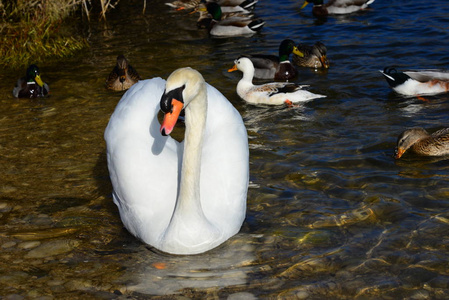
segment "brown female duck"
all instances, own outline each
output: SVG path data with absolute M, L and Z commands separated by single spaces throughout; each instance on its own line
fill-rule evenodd
M 301 67 L 324 68 L 329 68 L 329 62 L 326 55 L 327 49 L 322 42 L 317 42 L 312 46 L 303 44 L 299 44 L 296 46 L 297 50 L 303 55 L 297 55 L 295 51 L 292 60 L 294 64 Z
M 432 134 L 429 134 L 425 129 L 418 127 L 408 129 L 401 133 L 398 138 L 397 145 L 395 153 L 395 158 L 398 159 L 409 149 L 416 154 L 426 156 L 440 156 L 449 155 L 449 128 L 439 130 Z
M 106 85 L 107 89 L 110 89 L 116 91 L 122 91 L 130 88 L 134 84 L 141 79 L 140 75 L 137 72 L 128 62 L 124 55 L 119 55 L 117 58 L 117 62 L 115 67 L 109 75 L 106 81 Z

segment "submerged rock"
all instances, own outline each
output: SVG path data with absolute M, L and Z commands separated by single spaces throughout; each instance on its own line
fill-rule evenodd
M 43 258 L 61 254 L 69 252 L 74 248 L 78 246 L 80 242 L 75 240 L 55 240 L 49 241 L 44 243 L 28 252 L 25 256 L 25 258 Z

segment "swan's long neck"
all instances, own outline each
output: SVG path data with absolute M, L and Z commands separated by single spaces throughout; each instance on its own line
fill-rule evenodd
M 204 88 L 200 88 L 198 93 L 185 109 L 185 118 L 186 128 L 184 142 L 184 150 L 182 163 L 180 189 L 176 208 L 174 213 L 191 214 L 201 214 L 196 217 L 204 217 L 200 200 L 200 181 L 201 159 L 202 149 L 206 120 L 207 105 L 206 90 L 205 84 L 202 84 Z
M 189 78 L 185 84 L 184 96 L 185 110 L 185 121 L 186 125 L 179 191 L 172 217 L 168 226 L 161 238 L 161 249 L 170 253 L 183 254 L 190 254 L 202 252 L 219 243 L 222 233 L 216 226 L 212 224 L 205 214 L 201 204 L 200 189 L 202 149 L 205 132 L 207 109 L 207 94 L 206 83 L 200 74 L 186 68 L 181 72 L 177 74 L 182 79 L 184 76 Z M 172 79 L 175 83 L 177 78 Z M 172 74 L 167 81 L 174 75 Z

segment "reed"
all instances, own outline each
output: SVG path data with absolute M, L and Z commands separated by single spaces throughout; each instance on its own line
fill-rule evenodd
M 16 68 L 22 67 L 31 63 L 39 63 L 50 57 L 58 57 L 60 58 L 72 55 L 76 52 L 88 46 L 87 41 L 78 33 L 72 28 L 67 29 L 67 24 L 63 25 L 63 21 L 69 17 L 75 12 L 83 12 L 90 21 L 91 10 L 92 6 L 98 4 L 101 9 L 100 18 L 106 19 L 106 12 L 110 9 L 115 7 L 119 0 L 95 0 L 96 3 L 92 3 L 94 0 L 0 0 L 0 65 Z

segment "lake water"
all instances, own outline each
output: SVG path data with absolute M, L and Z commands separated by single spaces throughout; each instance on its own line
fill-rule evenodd
M 154 296 L 172 295 L 176 299 L 253 299 L 260 298 L 337 299 L 449 299 L 449 160 L 406 155 L 398 161 L 393 158 L 397 136 L 407 127 L 420 126 L 432 131 L 448 127 L 449 95 L 427 97 L 428 101 L 400 96 L 391 91 L 379 70 L 392 65 L 400 69 L 445 68 L 449 62 L 449 1 L 376 1 L 369 10 L 342 17 L 331 17 L 319 22 L 312 16 L 311 5 L 300 11 L 301 1 L 259 0 L 254 13 L 267 22 L 261 32 L 250 37 L 214 39 L 195 27 L 197 16 L 171 10 L 161 1 L 148 1 L 145 15 L 141 14 L 143 1 L 121 1 L 108 16 L 108 23 L 94 21 L 84 30 L 92 48 L 70 59 L 39 64 L 43 79 L 50 84 L 51 97 L 37 100 L 14 99 L 11 92 L 16 79 L 25 71 L 4 69 L 0 76 L 0 295 L 7 299 L 144 299 Z M 172 256 L 160 253 L 139 242 L 124 229 L 112 198 L 105 156 L 104 129 L 122 93 L 107 91 L 103 84 L 120 53 L 124 53 L 143 78 L 166 77 L 176 68 L 190 66 L 200 71 L 208 82 L 220 90 L 240 112 L 248 130 L 250 149 L 250 186 L 248 194 L 247 217 L 240 233 L 218 248 L 197 256 Z M 240 54 L 277 53 L 278 44 L 285 38 L 312 44 L 320 39 L 327 47 L 331 67 L 326 71 L 301 68 L 296 82 L 311 85 L 310 90 L 328 96 L 293 108 L 248 105 L 238 98 L 235 88 L 242 73 L 226 71 Z

